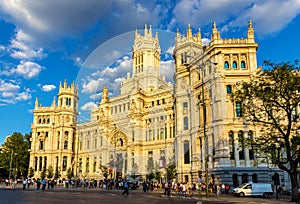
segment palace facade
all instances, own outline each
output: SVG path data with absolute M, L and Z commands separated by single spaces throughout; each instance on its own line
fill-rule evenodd
M 173 56 L 175 61 L 174 84 L 167 82 L 160 74 L 160 59 L 161 51 L 157 33 L 153 36 L 151 27 L 145 26 L 144 35 L 136 31 L 132 49 L 132 72 L 123 79 L 120 89 L 120 95 L 113 97 L 108 96 L 108 90 L 105 86 L 102 92 L 102 98 L 96 108 L 92 109 L 90 121 L 82 124 L 77 124 L 78 108 L 78 91 L 74 83 L 70 87 L 66 82 L 60 85 L 58 95 L 54 97 L 52 105 L 48 107 L 40 106 L 37 98 L 33 112 L 32 135 L 30 155 L 30 165 L 34 170 L 34 177 L 40 177 L 42 171 L 50 166 L 58 171 L 62 178 L 66 178 L 68 170 L 73 172 L 76 177 L 87 178 L 103 179 L 103 167 L 108 167 L 111 178 L 122 177 L 138 177 L 145 179 L 148 174 L 160 171 L 162 176 L 166 179 L 166 167 L 171 164 L 175 164 L 178 182 L 196 182 L 202 180 L 215 183 L 227 183 L 233 187 L 249 181 L 258 182 L 271 182 L 271 176 L 278 170 L 269 165 L 265 159 L 255 154 L 253 150 L 245 148 L 243 142 L 244 138 L 253 138 L 260 133 L 258 129 L 242 119 L 241 103 L 231 101 L 230 94 L 233 90 L 236 83 L 250 80 L 254 77 L 257 69 L 256 51 L 259 47 L 254 38 L 254 30 L 250 21 L 248 25 L 248 34 L 246 38 L 234 39 L 222 39 L 215 22 L 213 26 L 210 43 L 203 46 L 200 30 L 194 35 L 189 25 L 185 35 L 177 32 Z

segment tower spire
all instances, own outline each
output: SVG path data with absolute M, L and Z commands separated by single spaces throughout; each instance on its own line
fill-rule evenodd
M 252 23 L 252 20 L 249 20 L 248 25 L 248 39 L 252 42 L 254 42 L 254 31 Z

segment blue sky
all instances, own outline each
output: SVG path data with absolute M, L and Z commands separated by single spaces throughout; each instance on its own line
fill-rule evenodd
M 248 20 L 252 19 L 255 32 L 256 40 L 259 44 L 258 55 L 258 65 L 262 65 L 264 59 L 268 59 L 278 62 L 300 60 L 300 0 L 197 0 L 157 1 L 121 0 L 88 0 L 50 0 L 38 0 L 15 1 L 0 0 L 0 145 L 4 142 L 6 136 L 16 131 L 23 133 L 29 133 L 33 116 L 32 111 L 35 99 L 38 95 L 40 103 L 48 107 L 58 91 L 59 82 L 66 79 L 68 83 L 74 81 L 78 84 L 80 100 L 79 109 L 80 114 L 79 121 L 86 121 L 88 117 L 88 110 L 96 104 L 99 99 L 99 92 L 106 83 L 112 95 L 117 94 L 121 79 L 131 70 L 130 52 L 135 29 L 143 29 L 145 24 L 151 24 L 154 29 L 159 32 L 159 37 L 163 53 L 162 62 L 162 74 L 167 76 L 167 80 L 171 80 L 173 62 L 171 56 L 174 37 L 174 33 L 177 29 L 184 34 L 189 23 L 195 33 L 200 27 L 204 42 L 209 41 L 213 21 L 216 21 L 222 38 L 246 38 Z

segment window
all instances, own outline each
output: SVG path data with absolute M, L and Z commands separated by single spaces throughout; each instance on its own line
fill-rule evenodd
M 252 177 L 252 182 L 254 183 L 258 183 L 258 178 L 257 174 L 253 174 Z
M 238 175 L 236 174 L 234 174 L 232 175 L 233 187 L 238 187 L 239 185 Z
M 89 163 L 89 158 L 87 158 L 86 163 L 86 172 L 89 172 L 90 168 Z
M 236 102 L 236 117 L 242 117 L 242 110 L 241 103 L 240 102 Z
M 183 105 L 184 110 L 186 108 L 188 108 L 188 102 L 184 102 Z
M 226 85 L 226 92 L 227 94 L 231 94 L 232 92 L 232 85 Z
M 246 66 L 245 61 L 241 61 L 241 67 L 242 69 L 246 68 Z
M 189 147 L 189 143 L 186 139 L 186 141 L 184 141 L 184 164 L 186 164 L 190 163 L 190 158 Z
M 68 141 L 66 139 L 64 142 L 64 148 L 65 150 L 68 149 Z
M 67 156 L 64 156 L 63 159 L 63 169 L 62 167 L 63 171 L 66 171 L 67 167 Z
M 228 61 L 225 61 L 224 66 L 225 69 L 229 69 L 229 65 Z
M 236 69 L 237 67 L 237 62 L 235 61 L 233 61 L 232 68 Z
M 96 167 L 97 163 L 95 161 L 93 167 L 93 172 L 96 172 Z
M 249 158 L 250 160 L 254 160 L 254 151 L 252 147 L 250 147 L 249 152 Z M 248 139 L 252 141 L 253 139 L 253 133 L 254 132 L 250 131 L 248 133 Z
M 164 139 L 165 139 L 165 132 L 164 128 L 161 128 L 160 133 L 161 137 L 159 138 Z
M 94 142 L 94 147 L 96 150 L 97 146 L 97 139 L 95 139 Z
M 133 129 L 132 136 L 132 140 L 134 143 L 135 137 L 135 131 Z
M 38 162 L 38 158 L 36 156 L 34 159 L 34 171 L 37 171 Z
M 248 174 L 242 174 L 242 183 L 248 183 Z
M 189 124 L 188 117 L 184 117 L 184 130 L 188 130 L 189 129 L 188 125 L 189 126 L 188 122 Z
M 241 130 L 238 134 L 238 140 L 239 146 L 238 144 L 239 150 L 239 160 L 243 160 L 245 159 L 244 148 L 244 140 L 243 133 Z
M 40 157 L 39 160 L 39 171 L 42 171 L 42 157 Z
M 44 141 L 42 140 L 40 140 L 40 146 L 39 144 L 40 150 L 42 150 L 44 149 Z
M 153 169 L 154 167 L 153 155 L 153 151 L 148 151 L 148 164 L 147 168 L 149 169 Z
M 234 152 L 234 136 L 232 131 L 230 131 L 229 134 L 229 147 L 230 159 L 233 160 L 235 159 Z
M 91 141 L 87 140 L 87 149 L 91 148 L 90 147 L 90 142 Z

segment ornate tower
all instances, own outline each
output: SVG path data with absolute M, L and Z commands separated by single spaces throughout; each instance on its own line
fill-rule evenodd
M 196 141 L 199 124 L 199 113 L 197 108 L 197 99 L 194 92 L 193 86 L 194 82 L 199 80 L 198 68 L 201 66 L 198 60 L 203 57 L 203 51 L 200 28 L 197 33 L 193 35 L 189 24 L 185 35 L 181 34 L 177 31 L 175 42 L 176 42 L 173 54 L 175 61 L 175 80 L 176 86 L 175 93 L 176 103 L 175 107 L 176 117 L 176 137 L 175 139 L 177 160 L 176 161 L 177 170 L 180 181 L 195 181 L 196 176 L 199 169 L 194 158 L 198 156 L 200 153 L 195 151 L 198 149 Z
M 36 98 L 35 107 L 33 111 L 34 118 L 31 126 L 32 130 L 32 143 L 30 153 L 30 165 L 34 170 L 34 177 L 38 178 L 41 176 L 41 172 L 51 168 L 62 176 L 66 176 L 68 168 L 73 169 L 73 165 L 75 150 L 77 117 L 78 115 L 77 109 L 78 103 L 78 90 L 73 83 L 69 87 L 65 81 L 63 85 L 60 84 L 58 98 L 54 97 L 54 99 L 51 106 L 45 107 L 39 104 L 38 100 Z

